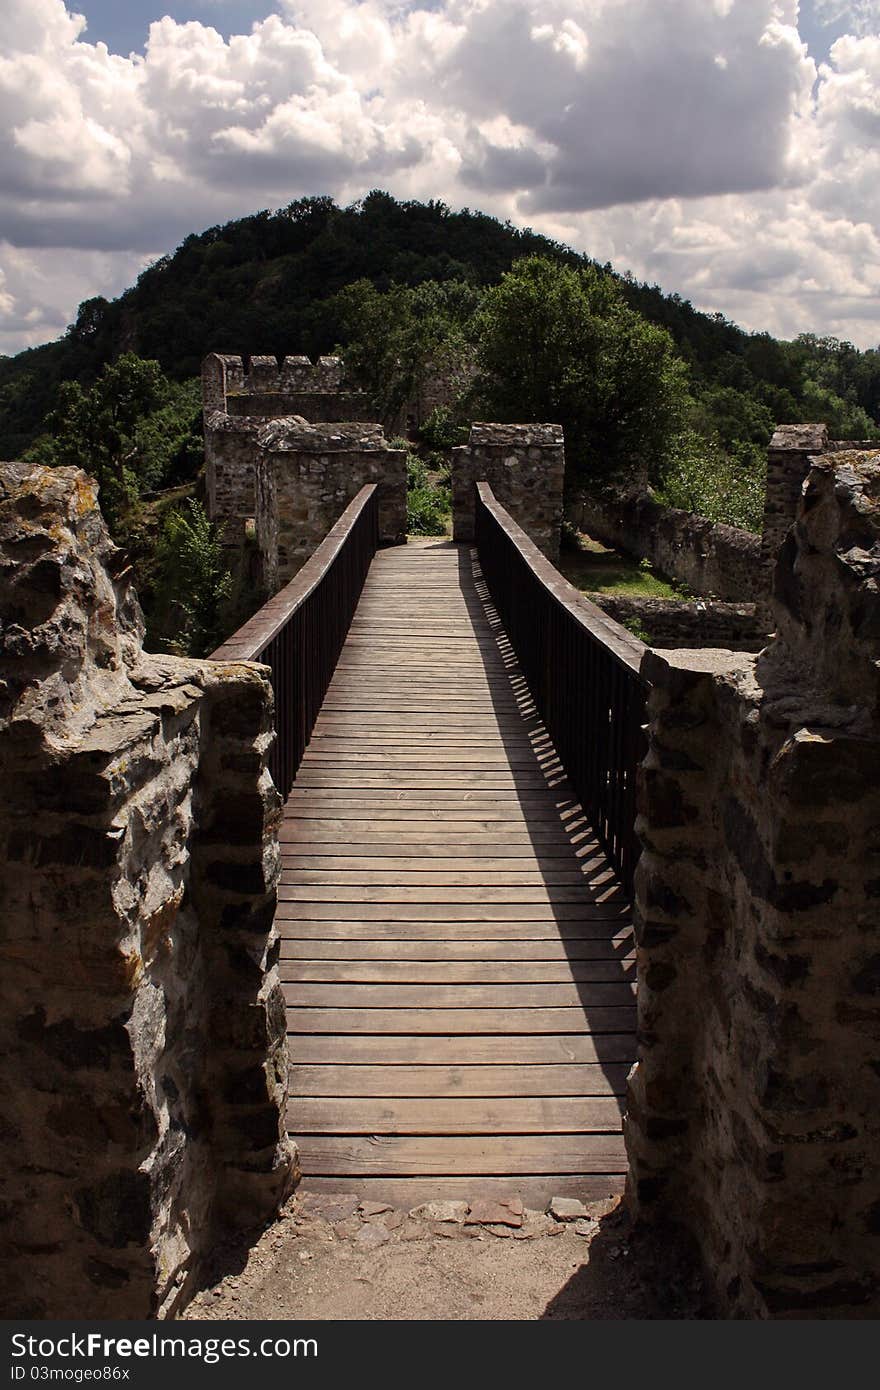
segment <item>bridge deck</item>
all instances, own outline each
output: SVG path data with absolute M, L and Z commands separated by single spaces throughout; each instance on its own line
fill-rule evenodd
M 620 1190 L 626 1166 L 621 1133 L 623 1080 L 635 1054 L 632 934 L 627 903 L 570 790 L 465 548 L 435 541 L 380 552 L 373 563 L 346 644 L 285 811 L 278 915 L 292 1067 L 289 1127 L 299 1145 L 307 1187 L 352 1190 L 399 1202 L 517 1191 L 534 1204 L 558 1192 L 594 1196 Z

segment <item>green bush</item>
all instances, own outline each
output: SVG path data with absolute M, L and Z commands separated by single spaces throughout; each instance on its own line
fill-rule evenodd
M 689 432 L 682 436 L 674 458 L 655 489 L 655 495 L 661 503 L 703 516 L 713 521 L 760 533 L 762 529 L 766 478 L 766 453 L 759 445 L 741 441 L 727 453 L 718 444 Z
M 180 655 L 201 656 L 209 654 L 223 638 L 223 612 L 231 593 L 232 582 L 216 527 L 208 518 L 199 502 L 189 499 L 186 510 L 173 510 L 166 516 L 156 551 L 156 585 L 153 605 L 154 635 L 164 649 Z
M 468 429 L 457 422 L 452 412 L 448 407 L 438 406 L 430 414 L 418 431 L 419 440 L 427 449 L 445 452 L 458 445 L 465 443 L 468 437 Z
M 407 461 L 407 530 L 409 534 L 439 536 L 447 533 L 451 507 L 451 492 L 449 486 L 431 479 L 426 461 L 414 454 L 409 454 Z

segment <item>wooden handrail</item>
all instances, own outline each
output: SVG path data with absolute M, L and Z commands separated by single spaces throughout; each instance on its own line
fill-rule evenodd
M 289 794 L 344 643 L 370 565 L 378 547 L 378 493 L 375 483 L 362 488 L 297 575 L 211 655 L 214 661 L 261 661 L 269 666 L 275 698 L 276 738 L 268 760 L 275 783 L 284 798 Z
M 289 583 L 270 599 L 244 624 L 210 655 L 209 659 L 219 661 L 258 660 L 260 654 L 307 599 L 326 575 L 344 546 L 354 526 L 377 489 L 376 483 L 363 486 L 328 532 L 325 538 Z
M 535 577 L 553 596 L 559 605 L 563 608 L 597 640 L 607 647 L 612 654 L 637 675 L 646 649 L 645 644 L 588 599 L 554 567 L 495 497 L 488 483 L 482 482 L 476 484 L 479 499 L 514 543 Z
M 476 485 L 476 541 L 481 568 L 493 601 L 545 725 L 578 798 L 625 886 L 631 891 L 639 847 L 635 833 L 637 768 L 645 752 L 645 687 L 638 670 L 647 647 L 580 594 L 541 553 L 483 482 Z

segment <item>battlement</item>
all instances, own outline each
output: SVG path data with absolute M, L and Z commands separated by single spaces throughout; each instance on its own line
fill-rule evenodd
M 229 410 L 230 397 L 304 394 L 334 394 L 343 390 L 345 383 L 345 364 L 339 356 L 321 356 L 315 363 L 305 356 L 287 356 L 280 360 L 273 356 L 257 355 L 246 358 L 236 355 L 212 353 L 205 358 L 202 367 L 203 397 L 206 411 L 210 409 Z M 277 413 L 265 410 L 249 410 L 244 413 L 262 414 Z

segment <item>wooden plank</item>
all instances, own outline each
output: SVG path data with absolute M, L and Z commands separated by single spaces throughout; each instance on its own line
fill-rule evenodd
M 324 1035 L 288 1034 L 292 1064 L 423 1065 L 459 1067 L 464 1065 L 507 1066 L 594 1064 L 604 1066 L 621 1063 L 631 1066 L 635 1059 L 636 1045 L 632 1032 L 599 1034 L 581 1033 L 511 1035 L 479 1034 L 422 1036 L 418 1035 L 346 1035 L 338 1032 Z
M 298 794 L 323 793 L 329 801 L 356 799 L 365 807 L 373 803 L 407 808 L 421 803 L 424 809 L 469 805 L 477 808 L 499 803 L 530 809 L 531 800 L 541 802 L 537 787 L 527 787 L 518 791 L 512 782 L 507 786 L 484 783 L 474 789 L 464 778 L 444 786 L 436 785 L 428 778 L 420 785 L 403 783 L 394 779 L 369 783 L 361 777 L 348 781 L 312 777 L 298 789 Z M 544 820 L 553 820 L 553 807 L 545 801 L 542 808 Z M 317 805 L 320 799 L 317 795 L 309 804 Z M 547 786 L 546 791 L 555 793 L 557 789 Z
M 586 1202 L 617 1196 L 624 1191 L 625 1174 L 568 1176 L 551 1174 L 534 1176 L 500 1177 L 485 1176 L 405 1178 L 343 1175 L 323 1176 L 306 1172 L 297 1193 L 302 1197 L 307 1194 L 356 1193 L 361 1199 L 385 1202 L 407 1211 L 428 1201 L 449 1200 L 473 1202 L 478 1199 L 501 1199 L 519 1195 L 526 1208 L 543 1211 L 553 1196 L 570 1196 Z
M 459 1096 L 452 1098 L 334 1097 L 311 1098 L 294 1095 L 288 1105 L 286 1115 L 287 1129 L 298 1134 L 353 1135 L 472 1135 L 620 1134 L 621 1106 L 615 1097 L 466 1098 Z
M 426 964 L 445 963 L 453 965 L 477 962 L 491 967 L 508 963 L 529 962 L 543 966 L 560 966 L 607 962 L 628 974 L 635 969 L 635 955 L 631 943 L 625 937 L 618 946 L 604 939 L 548 939 L 543 941 L 495 940 L 378 940 L 292 939 L 282 936 L 280 943 L 281 961 L 312 962 L 318 969 L 320 960 L 339 962 L 388 962 L 403 967 L 409 962 Z
M 281 828 L 280 847 L 284 859 L 303 853 L 316 856 L 329 855 L 388 857 L 398 850 L 403 857 L 449 859 L 459 850 L 477 860 L 487 857 L 498 860 L 507 858 L 544 861 L 559 858 L 569 863 L 594 856 L 597 851 L 596 843 L 572 844 L 562 836 L 547 834 L 539 840 L 533 840 L 520 829 L 507 829 L 503 825 L 484 830 L 477 828 L 466 845 L 461 843 L 467 828 L 455 830 L 395 830 L 395 823 L 374 827 L 370 844 L 363 843 L 365 835 L 370 834 L 370 826 L 356 823 L 340 828 L 327 828 L 327 822 L 306 821 L 299 823 L 285 822 Z
M 600 911 L 579 913 L 578 919 L 560 920 L 549 911 L 543 916 L 512 916 L 515 909 L 500 905 L 493 908 L 494 917 L 486 912 L 476 921 L 473 907 L 449 907 L 443 915 L 436 904 L 427 912 L 423 905 L 416 905 L 423 915 L 417 916 L 412 905 L 407 906 L 405 917 L 399 910 L 390 915 L 383 905 L 353 904 L 349 913 L 339 910 L 339 905 L 290 903 L 279 905 L 275 916 L 280 931 L 284 936 L 332 938 L 421 940 L 425 939 L 470 940 L 525 940 L 612 939 L 619 930 L 624 934 L 617 939 L 631 940 L 631 928 L 628 913 L 622 911 L 617 917 Z M 536 909 L 519 909 L 534 913 Z
M 542 727 L 536 719 L 525 718 L 522 712 L 496 712 L 490 703 L 485 702 L 478 712 L 432 711 L 419 711 L 410 707 L 403 695 L 398 701 L 389 702 L 389 709 L 373 711 L 369 725 L 372 732 L 392 733 L 396 730 L 413 733 L 428 731 L 448 734 L 460 731 L 474 735 L 485 734 L 510 740 L 516 737 L 526 738 L 541 731 Z M 324 708 L 318 718 L 316 729 L 325 733 L 348 731 L 356 726 L 363 727 L 363 722 L 357 718 L 357 712 L 328 710 Z
M 580 1009 L 590 1014 L 595 1006 L 626 1007 L 634 998 L 634 984 L 620 980 L 591 983 L 509 983 L 447 984 L 359 983 L 347 980 L 320 983 L 310 982 L 283 983 L 285 1000 L 292 1006 L 325 1009 L 341 1008 L 385 1011 L 401 1009 L 410 1010 L 425 1007 L 434 1011 L 453 1007 L 456 1011 L 508 1009 L 528 1014 L 545 1009 Z M 521 1031 L 529 1031 L 527 1017 L 520 1017 Z
M 421 769 L 432 773 L 439 768 L 457 774 L 460 769 L 467 772 L 508 771 L 514 769 L 540 770 L 542 776 L 551 769 L 559 770 L 561 765 L 557 759 L 540 761 L 529 751 L 488 753 L 474 750 L 461 753 L 446 749 L 433 751 L 415 748 L 407 752 L 381 751 L 377 753 L 335 749 L 329 751 L 313 750 L 307 754 L 302 764 L 303 769 L 325 770 L 379 768 L 394 772 Z
M 342 902 L 378 905 L 384 903 L 419 905 L 443 904 L 476 907 L 495 905 L 510 907 L 518 905 L 577 905 L 622 899 L 622 892 L 609 872 L 597 880 L 606 886 L 593 888 L 589 884 L 557 887 L 476 886 L 430 886 L 335 884 L 318 884 L 282 883 L 278 891 L 279 902 L 337 903 Z
M 571 866 L 574 862 L 583 866 L 595 860 L 595 850 L 575 850 L 564 840 L 548 843 L 538 851 L 530 843 L 511 843 L 497 838 L 487 843 L 480 839 L 463 843 L 463 837 L 443 845 L 431 840 L 429 831 L 423 843 L 405 844 L 389 836 L 366 843 L 353 842 L 328 835 L 326 839 L 287 839 L 281 842 L 281 860 L 289 871 L 304 867 L 350 868 L 362 865 L 370 869 L 385 866 L 404 869 L 418 867 L 447 870 L 457 865 L 479 867 L 487 860 L 501 873 L 501 861 L 513 871 L 530 865 Z
M 319 787 L 372 788 L 401 790 L 426 789 L 433 795 L 436 791 L 474 788 L 495 793 L 500 792 L 515 796 L 518 789 L 536 790 L 555 786 L 552 777 L 546 781 L 540 774 L 503 772 L 466 772 L 438 771 L 364 772 L 356 768 L 339 768 L 315 771 L 306 768 L 298 774 L 298 782 L 301 788 Z
M 614 960 L 575 962 L 563 960 L 556 962 L 529 961 L 515 962 L 491 962 L 481 958 L 470 962 L 386 960 L 365 961 L 314 959 L 294 962 L 283 955 L 278 969 L 284 984 L 369 984 L 425 986 L 448 985 L 486 986 L 513 985 L 518 987 L 536 985 L 570 985 L 574 982 L 616 984 L 626 981 L 627 977 L 620 963 Z
M 601 922 L 606 926 L 585 934 L 608 935 L 608 924 L 629 921 L 629 910 L 626 902 L 592 903 L 483 903 L 397 902 L 392 905 L 387 902 L 292 900 L 279 900 L 276 912 L 279 921 L 301 921 L 324 924 L 334 922 L 340 925 L 349 922 L 369 923 L 389 921 L 407 925 L 400 935 L 408 938 L 420 935 L 411 924 L 468 922 L 479 927 L 481 935 L 501 935 L 493 929 L 497 923 L 534 923 L 536 937 L 547 934 L 537 929 L 552 924 L 554 930 L 551 934 L 561 935 L 563 926 L 568 924 L 586 928 Z M 279 894 L 291 892 L 282 884 Z
M 553 1173 L 572 1175 L 626 1173 L 627 1165 L 622 1136 L 605 1135 L 441 1136 L 426 1137 L 307 1135 L 291 1132 L 297 1144 L 304 1173 L 319 1175 L 461 1175 L 510 1176 Z
M 489 1065 L 369 1065 L 353 1064 L 293 1065 L 290 1070 L 290 1097 L 322 1097 L 335 1099 L 341 1097 L 521 1097 L 624 1096 L 628 1063 L 590 1063 L 522 1066 Z
M 582 1006 L 519 1009 L 510 1007 L 488 1008 L 341 1008 L 299 1007 L 288 1001 L 288 1030 L 294 1034 L 344 1033 L 405 1035 L 559 1033 L 618 1033 L 635 1029 L 635 1008 L 630 1006 L 590 1007 L 588 1019 Z
M 587 888 L 599 881 L 606 881 L 610 871 L 606 869 L 599 871 L 589 864 L 583 867 L 541 865 L 537 863 L 520 867 L 509 861 L 499 864 L 492 860 L 463 862 L 460 869 L 442 867 L 435 869 L 410 866 L 394 858 L 367 861 L 368 867 L 314 867 L 315 861 L 296 856 L 285 855 L 282 862 L 290 867 L 290 877 L 295 885 L 332 887 L 340 889 L 380 887 L 422 888 L 439 887 L 473 888 L 479 892 L 500 886 L 511 889 L 523 887 L 543 887 L 549 890 L 580 885 Z
M 318 820 L 324 828 L 335 832 L 358 833 L 365 828 L 357 822 L 393 822 L 390 826 L 376 825 L 373 833 L 394 835 L 408 827 L 412 834 L 434 833 L 458 833 L 469 838 L 482 832 L 524 835 L 528 837 L 563 838 L 573 844 L 595 843 L 595 833 L 581 814 L 562 815 L 546 806 L 532 818 L 520 801 L 485 802 L 475 797 L 459 799 L 455 804 L 438 807 L 437 802 L 394 797 L 372 800 L 319 795 L 308 801 L 297 799 L 286 804 L 282 822 L 282 834 L 291 826 L 309 828 L 306 822 Z
M 360 732 L 353 731 L 347 734 L 322 732 L 312 739 L 305 759 L 327 754 L 360 754 L 441 758 L 461 754 L 459 761 L 473 756 L 478 759 L 511 755 L 534 762 L 551 755 L 540 747 L 518 746 L 500 735 L 485 734 L 481 736 L 441 732 L 397 734 L 364 730 Z

